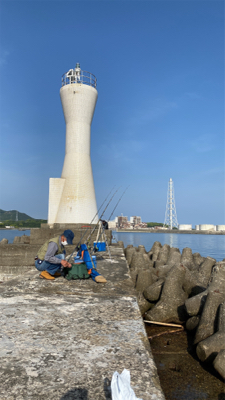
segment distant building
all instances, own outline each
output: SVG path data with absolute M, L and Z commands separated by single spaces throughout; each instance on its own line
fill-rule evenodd
M 197 230 L 208 231 L 225 231 L 225 225 L 221 225 L 205 224 L 201 224 L 199 225 L 195 225 L 195 229 Z
M 216 226 L 211 224 L 200 224 L 199 226 L 199 230 L 205 230 L 212 231 L 216 231 Z
M 122 215 L 115 218 L 116 226 L 117 228 L 128 229 L 132 229 L 130 230 L 137 229 L 147 229 L 147 223 L 143 222 L 140 216 L 134 216 L 130 217 L 130 221 L 128 221 L 128 217 L 127 216 L 123 216 L 123 214 L 120 214 Z
M 153 227 L 149 227 L 148 229 L 161 230 L 168 230 L 169 228 L 162 226 L 151 226 Z
M 137 225 L 141 223 L 142 223 L 142 221 L 141 217 L 137 216 L 133 216 L 131 217 L 130 218 L 130 223 L 135 224 L 133 225 Z
M 108 222 L 108 228 L 111 229 L 115 229 L 117 224 L 116 219 L 115 220 L 109 221 Z
M 225 231 L 225 225 L 216 225 L 216 231 Z
M 190 224 L 179 224 L 178 226 L 178 230 L 192 230 L 192 225 Z
M 125 225 L 125 223 L 126 225 L 128 221 L 128 217 L 126 216 L 120 215 L 122 216 L 118 216 L 117 218 L 118 220 L 117 225 L 118 223 L 118 227 L 121 227 Z

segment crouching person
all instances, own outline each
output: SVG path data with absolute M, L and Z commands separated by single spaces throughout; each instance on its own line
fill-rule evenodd
M 65 230 L 63 234 L 59 236 L 53 238 L 45 242 L 42 246 L 38 252 L 37 256 L 35 258 L 35 266 L 39 272 L 41 270 L 40 278 L 44 278 L 50 280 L 54 280 L 56 277 L 61 276 L 61 272 L 63 268 L 68 267 L 66 268 L 71 268 L 71 264 L 65 260 L 65 256 L 66 252 L 64 247 L 69 244 L 71 246 L 74 237 L 74 233 L 70 230 Z

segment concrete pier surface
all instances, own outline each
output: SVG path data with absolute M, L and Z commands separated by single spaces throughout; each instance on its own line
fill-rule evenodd
M 143 400 L 161 400 L 165 399 L 161 389 L 156 368 L 140 312 L 122 248 L 116 245 L 110 246 L 113 262 L 111 263 L 107 253 L 99 253 L 97 257 L 97 269 L 107 280 L 107 284 L 97 284 L 92 279 L 84 280 L 68 281 L 61 276 L 53 281 L 39 279 L 39 272 L 31 266 L 22 273 L 22 266 L 18 267 L 18 272 L 14 269 L 10 279 L 2 281 L 0 272 L 0 289 L 1 327 L 0 350 L 1 357 L 0 376 L 0 400 L 44 399 L 53 400 L 100 400 L 111 399 L 110 381 L 115 371 L 122 372 L 125 367 L 131 373 L 131 385 L 137 397 Z

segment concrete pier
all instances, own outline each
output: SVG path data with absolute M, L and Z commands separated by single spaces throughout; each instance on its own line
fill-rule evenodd
M 62 277 L 49 281 L 40 279 L 38 271 L 31 265 L 23 275 L 23 265 L 14 270 L 15 275 L 11 279 L 0 284 L 1 331 L 0 346 L 1 361 L 0 396 L 1 400 L 19 400 L 30 399 L 67 400 L 71 399 L 98 400 L 111 399 L 110 382 L 114 371 L 122 372 L 125 367 L 131 372 L 131 384 L 137 397 L 143 400 L 164 400 L 156 369 L 140 312 L 122 248 L 112 244 L 110 248 L 114 262 L 111 263 L 107 253 L 99 253 L 97 259 L 98 270 L 107 280 L 107 284 L 97 284 L 91 280 L 68 281 Z

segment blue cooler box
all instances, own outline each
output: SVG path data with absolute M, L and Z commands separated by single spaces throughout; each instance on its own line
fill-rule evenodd
M 99 252 L 102 251 L 106 251 L 106 243 L 101 241 L 102 242 L 95 242 L 93 243 L 95 248 L 96 247 L 97 247 Z
M 75 264 L 79 264 L 84 263 L 83 259 L 79 259 L 81 258 L 77 259 L 75 258 L 73 263 Z
M 83 259 L 81 259 L 79 255 L 76 255 L 74 258 L 74 264 L 77 264 L 84 263 Z

